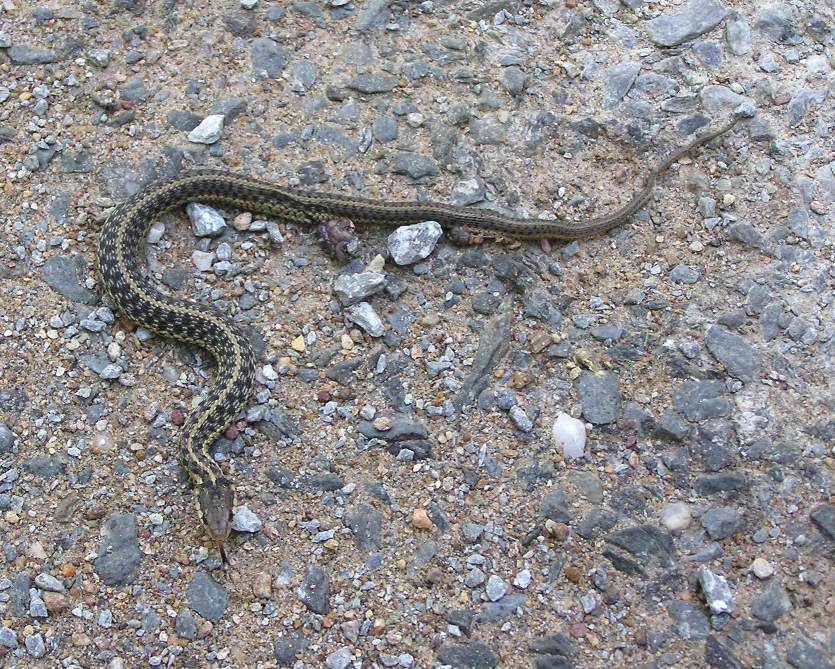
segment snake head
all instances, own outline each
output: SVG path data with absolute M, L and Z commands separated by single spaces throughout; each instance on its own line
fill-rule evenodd
M 202 523 L 210 537 L 223 553 L 223 543 L 228 537 L 231 531 L 234 501 L 234 494 L 230 484 L 219 481 L 215 483 L 205 483 L 199 486 L 196 491 L 196 500 Z

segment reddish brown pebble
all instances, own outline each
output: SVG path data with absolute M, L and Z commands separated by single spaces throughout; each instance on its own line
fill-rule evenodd
M 589 631 L 586 625 L 582 623 L 575 623 L 569 626 L 569 632 L 572 637 L 577 638 L 583 638 L 587 636 Z
M 181 426 L 185 423 L 185 414 L 183 409 L 178 408 L 171 411 L 171 420 L 174 425 Z
M 42 599 L 49 613 L 59 613 L 69 608 L 69 600 L 63 593 L 51 592 L 42 592 Z
M 84 518 L 88 520 L 97 520 L 103 518 L 106 514 L 106 508 L 97 505 L 84 510 Z
M 322 404 L 326 403 L 331 400 L 332 396 L 329 389 L 320 389 L 317 394 L 317 401 Z
M 235 425 L 230 425 L 224 433 L 224 437 L 229 440 L 235 440 L 239 434 L 239 428 Z
M 564 569 L 564 573 L 567 579 L 571 582 L 577 584 L 581 581 L 582 575 L 579 569 L 573 566 L 569 566 Z

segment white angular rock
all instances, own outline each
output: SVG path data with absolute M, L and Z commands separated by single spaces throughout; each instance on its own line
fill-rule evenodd
M 555 421 L 552 430 L 552 436 L 555 446 L 562 450 L 564 456 L 568 458 L 577 459 L 581 458 L 584 454 L 586 438 L 586 433 L 585 426 L 583 422 L 560 411 Z
M 435 221 L 426 221 L 421 223 L 399 227 L 387 238 L 389 253 L 397 265 L 407 265 L 426 258 L 431 254 L 442 233 L 442 229 L 439 223 Z
M 201 123 L 190 132 L 187 137 L 188 141 L 195 143 L 209 144 L 213 144 L 220 139 L 224 122 L 224 116 L 220 114 L 206 116 Z

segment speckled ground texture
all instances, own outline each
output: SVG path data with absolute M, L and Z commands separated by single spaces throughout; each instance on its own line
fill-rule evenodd
M 835 434 L 835 225 L 835 16 L 828 2 L 576 0 L 426 2 L 105 0 L 90 2 L 0 0 L 0 667 L 347 667 L 821 669 L 835 666 L 835 510 L 832 487 Z M 165 293 L 195 300 L 232 316 L 258 349 L 258 387 L 250 405 L 219 441 L 215 456 L 236 483 L 238 506 L 227 568 L 202 534 L 186 477 L 175 459 L 179 425 L 212 381 L 214 363 L 204 352 L 161 339 L 114 314 L 97 281 L 98 230 L 112 207 L 147 184 L 197 165 L 226 168 L 288 185 L 394 200 L 428 199 L 577 222 L 625 203 L 658 158 L 741 107 L 756 114 L 669 170 L 643 209 L 605 236 L 568 244 L 501 241 L 457 247 L 426 224 L 416 232 L 358 228 L 359 255 L 340 262 L 325 251 L 315 230 L 244 211 L 175 211 L 162 215 L 150 233 L 147 255 L 153 279 Z M 570 459 L 551 433 L 560 413 L 580 420 L 586 431 L 585 455 Z

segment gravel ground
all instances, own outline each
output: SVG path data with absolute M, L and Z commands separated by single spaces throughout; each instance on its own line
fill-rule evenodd
M 426 2 L 109 0 L 90 2 L 0 0 L 0 154 L 3 164 L 0 244 L 0 667 L 494 667 L 550 669 L 611 667 L 822 668 L 835 666 L 835 508 L 832 489 L 835 398 L 835 149 L 835 18 L 831 2 L 576 0 Z M 112 207 L 153 179 L 196 165 L 224 167 L 286 184 L 386 199 L 428 198 L 540 217 L 583 220 L 625 203 L 654 162 L 701 127 L 721 123 L 740 105 L 757 113 L 670 170 L 645 208 L 609 235 L 579 243 L 451 245 L 431 223 L 394 232 L 360 229 L 359 257 L 342 263 L 326 255 L 315 232 L 244 212 L 192 207 L 163 216 L 149 233 L 148 264 L 164 291 L 213 305 L 238 321 L 259 354 L 258 395 L 217 446 L 216 456 L 236 481 L 238 501 L 228 569 L 202 535 L 186 478 L 174 459 L 178 427 L 212 379 L 213 362 L 200 350 L 174 344 L 119 318 L 101 296 L 95 269 L 98 229 Z

